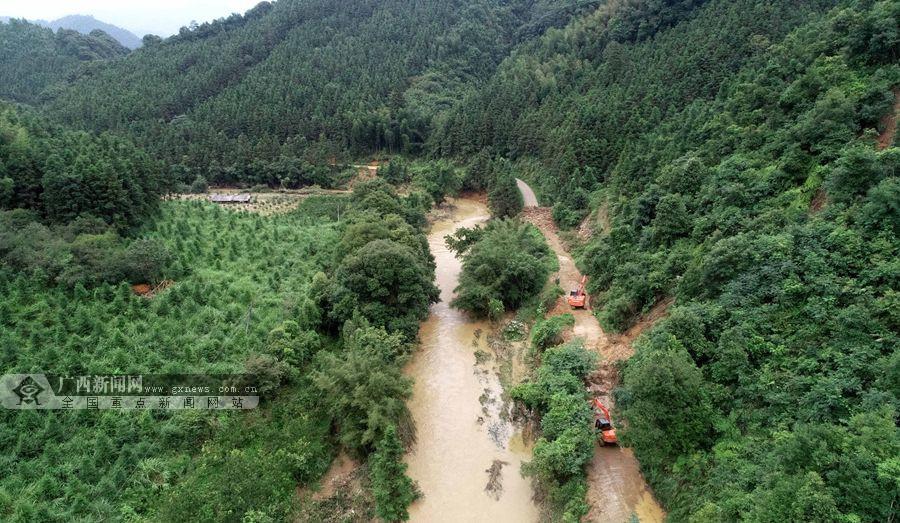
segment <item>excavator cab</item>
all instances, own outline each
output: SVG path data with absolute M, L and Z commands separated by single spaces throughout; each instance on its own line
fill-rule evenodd
M 617 438 L 615 429 L 611 422 L 611 417 L 607 408 L 597 398 L 593 398 L 592 404 L 594 415 L 594 427 L 597 432 L 599 440 L 605 445 L 613 445 L 617 444 Z
M 585 289 L 587 281 L 587 276 L 583 276 L 579 286 L 571 291 L 567 299 L 569 305 L 573 308 L 586 308 L 587 300 Z

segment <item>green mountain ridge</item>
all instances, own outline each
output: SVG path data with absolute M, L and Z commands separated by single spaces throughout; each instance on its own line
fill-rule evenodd
M 73 30 L 63 29 L 56 31 L 20 20 L 13 19 L 6 23 L 0 23 L 0 98 L 22 103 L 36 104 L 57 85 L 89 71 L 91 66 L 103 61 L 124 57 L 130 51 L 101 30 L 85 35 Z
M 592 301 L 605 328 L 623 331 L 660 300 L 676 298 L 668 317 L 637 343 L 636 355 L 624 368 L 616 402 L 628 424 L 622 432 L 673 521 L 884 521 L 896 516 L 897 485 L 892 479 L 900 444 L 896 420 L 900 406 L 896 259 L 900 253 L 896 140 L 877 147 L 876 136 L 888 136 L 900 75 L 900 2 L 758 2 L 740 1 L 670 2 L 668 16 L 629 16 L 626 2 L 601 9 L 514 52 L 487 83 L 456 106 L 428 143 L 435 156 L 513 158 L 553 209 L 555 221 L 568 229 L 586 222 L 592 234 L 580 247 L 579 262 L 591 278 Z M 633 13 L 664 2 L 632 2 Z
M 569 17 L 590 5 L 543 2 L 421 2 L 410 7 L 396 2 L 331 2 L 284 0 L 273 4 L 264 2 L 247 13 L 205 24 L 139 50 L 122 62 L 110 63 L 90 76 L 77 79 L 48 105 L 48 113 L 74 126 L 130 133 L 141 143 L 185 170 L 222 182 L 241 180 L 270 183 L 274 180 L 247 168 L 254 161 L 270 163 L 281 157 L 307 156 L 317 149 L 320 157 L 379 150 L 414 153 L 421 152 L 434 115 L 455 103 L 465 91 L 486 78 L 515 45 L 541 28 L 563 24 Z
M 123 46 L 133 50 L 141 46 L 142 44 L 141 38 L 128 30 L 99 20 L 89 15 L 79 15 L 68 15 L 44 24 L 40 24 L 50 28 L 54 30 L 63 29 L 75 30 L 83 34 L 89 34 L 96 30 L 100 30 L 116 39 Z
M 98 20 L 90 15 L 76 15 L 68 15 L 52 21 L 42 20 L 25 20 L 30 23 L 57 31 L 60 29 L 75 30 L 84 35 L 88 35 L 95 30 L 100 30 L 112 37 L 123 46 L 133 50 L 142 45 L 142 40 L 132 32 L 120 27 Z M 0 22 L 7 23 L 11 20 L 11 17 L 5 16 L 0 16 Z

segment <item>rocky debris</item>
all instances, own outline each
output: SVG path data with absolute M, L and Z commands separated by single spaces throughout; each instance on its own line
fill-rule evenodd
M 489 477 L 488 481 L 484 489 L 487 494 L 497 500 L 499 500 L 502 495 L 503 489 L 501 479 L 503 466 L 508 464 L 508 462 L 495 459 L 490 468 L 484 471 L 488 473 Z

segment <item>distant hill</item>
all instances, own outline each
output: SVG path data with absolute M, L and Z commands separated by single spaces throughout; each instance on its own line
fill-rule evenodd
M 21 20 L 14 19 L 0 25 L 0 98 L 26 103 L 35 103 L 45 90 L 66 79 L 70 80 L 88 71 L 90 66 L 95 63 L 126 56 L 130 51 L 112 37 L 100 30 L 95 30 L 86 36 L 74 30 L 61 29 L 57 31 Z
M 96 19 L 92 16 L 86 15 L 69 15 L 48 23 L 45 25 L 55 31 L 61 28 L 73 30 L 86 35 L 97 29 L 101 30 L 111 36 L 124 46 L 132 50 L 141 46 L 142 40 L 138 36 L 127 30 L 119 27 Z
M 52 21 L 40 20 L 28 20 L 33 24 L 49 28 L 55 31 L 62 29 L 74 30 L 84 35 L 88 35 L 95 30 L 101 30 L 112 37 L 125 47 L 132 50 L 142 46 L 142 39 L 133 33 L 127 30 L 114 25 L 103 22 L 89 15 L 69 15 Z M 0 16 L 0 22 L 8 22 L 10 17 L 4 16 Z

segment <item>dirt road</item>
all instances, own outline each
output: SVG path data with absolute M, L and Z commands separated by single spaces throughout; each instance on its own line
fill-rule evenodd
M 496 368 L 496 358 L 486 358 L 492 352 L 487 343 L 490 324 L 474 321 L 450 305 L 461 267 L 460 262 L 446 246 L 443 238 L 460 227 L 470 227 L 486 220 L 489 212 L 484 204 L 473 199 L 452 200 L 448 215 L 433 223 L 428 239 L 437 267 L 437 283 L 441 291 L 441 302 L 433 306 L 429 317 L 420 330 L 421 346 L 406 371 L 415 381 L 413 396 L 409 404 L 417 429 L 417 441 L 406 457 L 410 477 L 418 483 L 424 497 L 410 507 L 411 520 L 425 522 L 533 522 L 539 520 L 539 508 L 532 502 L 531 483 L 520 475 L 521 463 L 531 459 L 531 450 L 511 422 L 509 408 Z
M 517 178 L 516 181 L 519 189 L 523 196 L 524 204 L 525 208 L 539 207 L 538 201 L 535 194 L 532 189 L 528 186 L 526 182 Z
M 664 521 L 665 513 L 654 498 L 640 472 L 638 463 L 629 449 L 618 447 L 605 447 L 597 445 L 593 460 L 588 469 L 589 492 L 588 499 L 591 509 L 588 517 L 589 521 L 614 523 L 627 522 L 634 514 L 641 523 Z M 617 382 L 614 362 L 632 356 L 631 343 L 642 331 L 663 314 L 668 304 L 661 304 L 636 326 L 622 335 L 607 335 L 591 311 L 583 309 L 571 310 L 562 297 L 551 314 L 573 313 L 576 321 L 571 336 L 583 338 L 586 347 L 598 352 L 601 358 L 600 368 L 591 378 L 591 392 L 602 399 L 615 413 L 611 393 Z M 582 276 L 558 235 L 558 230 L 553 222 L 550 209 L 538 207 L 534 193 L 526 183 L 517 179 L 526 207 L 523 212 L 523 218 L 539 227 L 559 259 L 560 270 L 558 275 L 562 288 L 567 292 L 577 286 Z

